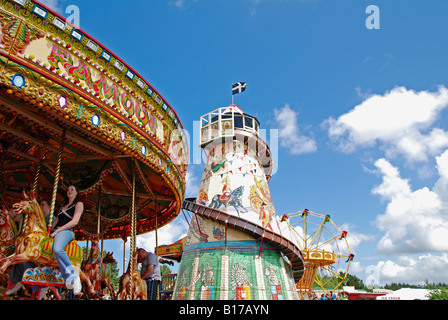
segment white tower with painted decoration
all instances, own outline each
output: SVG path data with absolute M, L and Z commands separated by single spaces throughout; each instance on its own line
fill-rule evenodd
M 269 147 L 259 135 L 260 125 L 256 118 L 245 113 L 237 106 L 233 104 L 225 107 L 217 109 L 200 117 L 200 145 L 207 157 L 197 199 L 187 199 L 184 203 L 184 208 L 193 212 L 180 266 L 173 299 L 199 299 L 242 300 L 257 299 L 261 300 L 298 299 L 295 287 L 303 272 L 303 259 L 301 253 L 290 232 L 288 226 L 276 213 L 268 183 L 271 177 L 273 162 Z

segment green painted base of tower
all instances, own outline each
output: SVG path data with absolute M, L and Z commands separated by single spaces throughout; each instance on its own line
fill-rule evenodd
M 240 240 L 238 241 L 224 241 L 200 242 L 186 246 L 184 250 L 172 299 L 177 300 L 297 300 L 298 296 L 289 263 L 280 252 L 255 240 Z

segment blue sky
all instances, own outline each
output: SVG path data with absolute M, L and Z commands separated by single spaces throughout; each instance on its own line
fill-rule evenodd
M 351 249 L 356 256 L 350 271 L 368 283 L 381 284 L 395 282 L 418 283 L 448 281 L 448 116 L 448 45 L 443 31 L 448 30 L 448 1 L 275 0 L 80 1 L 48 0 L 46 4 L 68 18 L 72 13 L 65 10 L 70 5 L 78 6 L 80 27 L 124 60 L 153 85 L 177 112 L 185 128 L 193 135 L 193 124 L 203 114 L 231 103 L 231 83 L 247 81 L 247 91 L 235 96 L 235 102 L 247 113 L 256 116 L 267 133 L 267 139 L 277 151 L 277 170 L 269 185 L 278 215 L 305 209 L 331 215 L 335 222 L 349 232 Z M 182 214 L 159 232 L 159 244 L 177 240 L 187 232 L 187 225 Z M 202 164 L 193 163 L 189 166 L 187 196 L 195 196 L 201 179 Z M 379 29 L 368 29 L 366 8 L 373 3 L 379 10 Z M 106 243 L 106 250 L 115 250 L 118 262 L 122 263 L 122 241 L 118 240 Z M 154 247 L 154 237 L 153 233 L 140 237 L 138 245 Z M 270 130 L 277 130 L 279 137 L 270 141 Z M 191 149 L 198 153 L 197 141 L 190 139 Z

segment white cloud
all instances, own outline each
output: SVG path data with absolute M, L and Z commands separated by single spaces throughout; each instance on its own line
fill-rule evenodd
M 51 9 L 56 11 L 57 12 L 61 14 L 63 13 L 61 0 L 41 0 L 40 2 L 44 5 Z
M 195 175 L 195 167 L 192 166 L 194 165 L 190 165 L 187 172 L 186 177 L 186 192 L 185 196 L 186 198 L 193 197 L 197 197 L 199 191 L 200 183 L 200 178 L 197 178 L 199 177 Z
M 329 137 L 338 147 L 341 151 L 349 153 L 354 151 L 361 147 L 371 147 L 378 144 L 386 152 L 386 156 L 391 157 L 401 154 L 411 161 L 427 161 L 429 156 L 433 156 L 439 153 L 448 146 L 448 132 L 438 128 L 431 128 L 440 116 L 441 111 L 448 106 L 448 89 L 441 85 L 436 92 L 410 90 L 403 87 L 396 87 L 382 95 L 371 95 L 349 112 L 336 119 L 331 117 L 323 122 L 323 126 L 327 128 Z
M 362 102 L 350 111 L 336 118 L 330 118 L 324 121 L 323 125 L 328 131 L 328 136 L 340 151 L 351 153 L 363 148 L 379 148 L 385 156 L 375 162 L 375 172 L 380 174 L 382 182 L 372 189 L 372 194 L 379 196 L 386 204 L 385 212 L 376 217 L 375 224 L 382 233 L 381 238 L 377 244 L 378 253 L 388 254 L 396 258 L 379 262 L 372 266 L 383 284 L 393 282 L 422 283 L 427 279 L 432 282 L 445 281 L 448 275 L 446 266 L 448 261 L 448 149 L 448 131 L 438 124 L 444 110 L 448 108 L 448 89 L 441 85 L 436 91 L 416 91 L 401 87 L 397 87 L 380 95 L 365 94 L 360 96 Z M 434 173 L 433 160 L 435 159 L 436 181 L 433 186 L 412 187 L 410 179 L 403 178 L 398 167 L 393 165 L 391 161 L 405 161 L 408 167 L 427 177 Z M 355 270 L 360 270 L 361 265 L 352 264 Z M 357 236 L 352 241 L 356 249 Z
M 274 115 L 278 126 L 280 143 L 281 146 L 287 148 L 290 152 L 290 153 L 295 155 L 315 152 L 317 149 L 316 142 L 311 138 L 301 135 L 300 132 L 297 119 L 297 112 L 291 109 L 289 104 L 285 104 L 283 108 L 279 109 L 274 109 Z
M 350 265 L 349 272 L 351 274 L 355 274 L 362 273 L 363 270 L 364 272 L 364 269 L 359 261 L 353 260 Z
M 185 9 L 191 5 L 191 4 L 196 2 L 200 0 L 172 0 L 174 1 L 170 1 L 169 3 L 178 9 L 184 10 Z
M 185 0 L 176 0 L 175 2 L 174 0 L 174 5 L 178 8 L 183 9 L 185 6 Z
M 445 282 L 448 277 L 448 253 L 444 253 L 439 256 L 430 254 L 415 257 L 407 256 L 401 256 L 396 259 L 396 261 L 389 260 L 377 262 L 376 270 L 381 284 L 392 283 L 392 282 L 396 283 L 423 284 L 426 280 L 432 283 Z
M 361 243 L 367 241 L 371 241 L 373 240 L 373 236 L 368 235 L 356 232 L 350 230 L 350 226 L 346 224 L 341 225 L 341 229 L 347 231 L 347 241 L 349 246 L 350 252 L 356 255 L 357 250 Z
M 383 177 L 382 183 L 373 189 L 372 193 L 378 195 L 388 203 L 384 214 L 377 216 L 376 223 L 379 229 L 386 232 L 377 245 L 378 251 L 382 253 L 403 253 L 407 252 L 448 251 L 448 149 L 443 154 L 436 158 L 439 177 L 432 190 L 426 186 L 413 191 L 408 180 L 402 178 L 398 169 L 384 159 L 376 160 L 375 165 Z

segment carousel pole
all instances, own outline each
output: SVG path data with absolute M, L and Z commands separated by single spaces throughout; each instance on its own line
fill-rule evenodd
M 156 250 L 158 246 L 158 212 L 156 209 L 155 216 L 155 236 Z M 156 207 L 157 209 L 157 206 Z
M 158 209 L 157 211 L 156 209 L 155 216 L 155 238 L 156 246 L 154 252 L 155 252 L 158 247 L 158 214 Z M 157 291 L 156 300 L 159 300 L 160 290 L 160 286 L 157 286 Z M 157 205 L 154 207 L 157 209 Z
M 43 153 L 37 165 L 34 179 L 32 188 L 31 192 L 32 190 L 33 195 L 36 195 L 38 182 L 42 165 L 43 162 L 46 156 L 44 148 L 42 146 L 41 150 Z
M 123 239 L 123 274 L 126 273 L 126 239 Z
M 9 209 L 9 208 L 5 200 L 2 195 L 4 187 L 4 164 L 7 152 L 8 152 L 8 147 L 4 146 L 6 145 L 1 144 L 2 150 L 0 153 L 0 198 L 3 204 L 6 208 L 8 211 Z
M 136 210 L 135 206 L 136 196 L 136 170 L 135 161 L 134 159 L 133 164 L 134 164 L 132 182 L 132 195 L 131 218 L 131 232 L 130 255 L 130 259 L 132 259 L 130 262 L 130 270 L 131 278 L 136 270 L 134 270 L 134 263 L 133 258 L 135 253 L 136 247 Z M 130 281 L 131 291 L 131 300 L 134 300 L 134 292 L 133 283 L 134 282 Z
M 98 193 L 97 210 L 98 217 L 97 220 L 97 235 L 99 241 L 100 230 L 100 226 L 101 208 L 101 184 L 98 188 Z
M 66 127 L 64 127 L 62 132 L 60 146 L 58 151 L 58 155 L 56 171 L 54 180 L 52 197 L 50 211 L 48 230 L 49 234 L 52 227 L 53 222 L 54 212 L 56 201 L 58 187 L 60 174 L 60 170 L 62 161 L 63 151 L 66 133 Z
M 101 185 L 99 185 L 98 189 L 98 193 L 97 212 L 98 216 L 97 221 L 97 239 L 99 242 L 100 238 L 100 226 L 101 208 L 101 193 L 102 195 L 101 189 Z M 102 263 L 103 255 L 103 239 L 101 236 L 101 248 L 99 253 L 100 257 L 99 258 L 99 262 Z
M 31 191 L 33 196 L 36 197 L 37 186 L 40 174 L 42 163 L 45 158 L 45 154 L 44 152 L 40 159 L 36 168 L 35 176 L 34 179 L 32 189 Z M 28 219 L 29 218 L 28 214 L 24 216 L 24 219 L 22 223 L 22 230 L 20 230 L 21 233 L 23 230 L 23 226 L 27 225 Z M 42 147 L 41 150 L 44 151 L 44 147 Z

